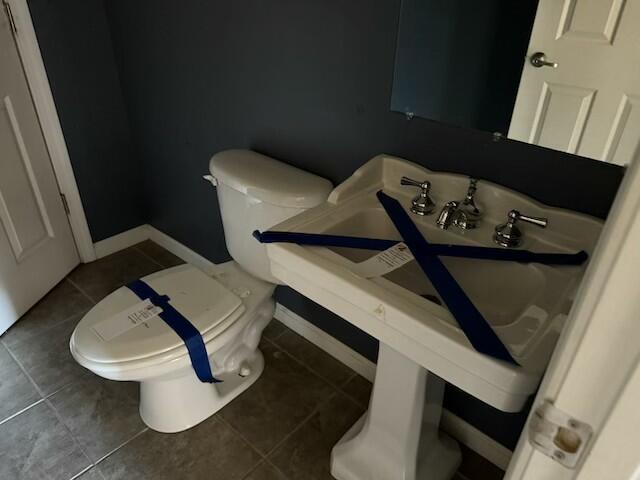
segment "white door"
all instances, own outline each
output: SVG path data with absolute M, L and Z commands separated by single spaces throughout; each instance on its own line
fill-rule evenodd
M 622 165 L 630 163 L 640 143 L 640 0 L 540 0 L 512 118 L 508 136 L 514 139 Z M 536 68 L 530 62 L 532 54 L 543 51 L 548 61 L 557 63 L 557 68 L 546 66 Z
M 49 156 L 12 34 L 11 26 L 4 9 L 0 9 L 0 283 L 0 335 L 80 262 Z

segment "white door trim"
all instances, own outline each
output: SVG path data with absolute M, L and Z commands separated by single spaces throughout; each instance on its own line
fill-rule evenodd
M 593 426 L 595 440 L 603 451 L 613 446 L 611 436 L 606 436 L 607 419 L 615 417 L 619 414 L 621 392 L 634 387 L 633 383 L 640 353 L 640 347 L 635 340 L 640 334 L 638 315 L 640 308 L 640 285 L 638 278 L 640 255 L 637 247 L 640 243 L 640 159 L 636 156 L 624 178 L 583 281 L 536 398 L 527 426 L 536 406 L 547 400 L 572 417 Z M 543 479 L 566 480 L 576 478 L 589 478 L 580 465 L 574 470 L 569 470 L 533 448 L 527 437 L 525 426 L 505 479 L 524 480 Z M 618 461 L 615 455 L 599 459 L 601 468 L 613 472 Z M 625 442 L 634 446 L 635 431 L 620 431 L 619 434 L 629 436 L 617 438 L 617 442 Z M 582 466 L 590 467 L 592 463 L 587 449 L 587 456 Z
M 26 0 L 1 0 L 10 5 L 17 31 L 16 42 L 32 97 L 60 190 L 65 196 L 70 210 L 69 221 L 81 261 L 85 263 L 95 260 L 96 256 L 91 236 L 62 130 L 31 18 Z

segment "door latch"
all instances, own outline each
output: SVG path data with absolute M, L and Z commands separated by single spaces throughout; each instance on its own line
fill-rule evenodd
M 533 447 L 562 465 L 572 469 L 578 464 L 593 434 L 593 430 L 591 426 L 572 417 L 554 406 L 550 400 L 546 400 L 536 408 L 529 424 L 529 440 Z

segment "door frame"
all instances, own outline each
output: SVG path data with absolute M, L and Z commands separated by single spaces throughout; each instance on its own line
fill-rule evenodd
M 87 220 L 55 104 L 27 3 L 27 0 L 0 0 L 9 5 L 17 32 L 14 36 L 32 98 L 60 191 L 65 197 L 70 211 L 68 217 L 74 239 L 82 263 L 90 262 L 96 259 L 96 255 Z
M 597 464 L 597 471 L 621 472 L 622 468 L 629 469 L 629 463 L 620 464 L 620 456 L 629 454 L 620 450 L 620 445 L 636 446 L 640 434 L 636 427 L 624 429 L 612 421 L 624 417 L 629 408 L 628 399 L 632 392 L 640 391 L 640 347 L 635 340 L 640 334 L 638 315 L 640 311 L 640 284 L 637 277 L 640 270 L 640 252 L 637 247 L 640 243 L 640 152 L 625 174 L 566 323 L 507 471 L 506 479 L 530 480 L 551 479 L 558 480 L 599 478 L 593 475 Z M 528 429 L 535 409 L 547 400 L 557 408 L 572 417 L 591 426 L 594 434 L 582 460 L 574 470 L 566 468 L 534 448 L 528 438 Z M 627 420 L 639 417 L 627 415 Z M 632 478 L 626 475 L 614 478 Z

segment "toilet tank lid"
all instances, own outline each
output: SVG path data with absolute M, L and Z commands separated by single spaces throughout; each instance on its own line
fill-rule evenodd
M 331 183 L 326 179 L 253 151 L 247 150 L 227 150 L 216 154 L 211 158 L 209 166 L 211 173 L 218 181 L 240 192 L 267 203 L 286 207 L 309 208 L 316 206 L 324 202 L 333 188 Z

